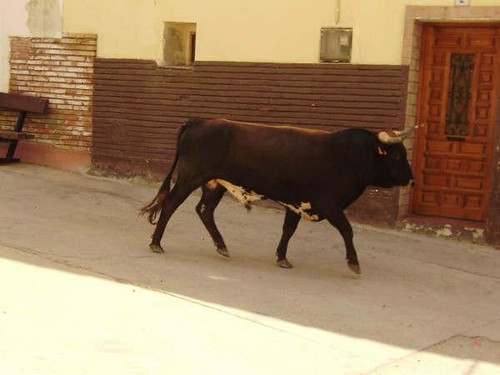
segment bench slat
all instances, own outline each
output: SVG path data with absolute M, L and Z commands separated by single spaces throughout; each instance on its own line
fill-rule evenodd
M 0 108 L 17 111 L 21 111 L 37 113 L 41 114 L 45 112 L 48 105 L 48 99 L 44 99 L 40 98 L 23 95 L 6 93 L 0 93 Z
M 14 157 L 19 140 L 25 140 L 35 138 L 34 134 L 26 133 L 22 132 L 25 120 L 28 113 L 37 113 L 41 114 L 45 113 L 49 101 L 46 99 L 25 95 L 5 93 L 0 92 L 0 109 L 4 109 L 18 112 L 18 117 L 13 130 L 0 130 L 0 143 L 9 143 L 5 157 L 0 158 L 0 164 L 6 164 L 15 162 L 19 162 L 19 158 Z
M 20 162 L 20 159 L 18 158 L 0 158 L 0 165 L 3 164 L 9 164 L 13 163 Z
M 22 140 L 31 139 L 35 138 L 34 134 L 26 133 L 22 132 L 8 131 L 0 131 L 0 139 L 13 140 Z

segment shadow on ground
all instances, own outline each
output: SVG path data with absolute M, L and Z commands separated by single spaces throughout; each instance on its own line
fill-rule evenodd
M 316 224 L 302 221 L 290 244 L 289 258 L 296 267 L 292 270 L 278 269 L 274 263 L 274 252 L 281 233 L 283 213 L 275 209 L 255 208 L 250 213 L 226 196 L 215 215 L 232 257 L 228 260 L 218 255 L 194 210 L 199 194 L 193 194 L 173 217 L 164 238 L 165 254 L 154 254 L 147 249 L 152 228 L 145 219 L 137 217 L 137 210 L 154 196 L 157 187 L 123 181 L 94 178 L 28 165 L 4 166 L 0 170 L 0 211 L 1 231 L 0 244 L 38 257 L 45 266 L 49 259 L 53 268 L 71 269 L 142 286 L 162 292 L 267 325 L 280 321 L 354 338 L 379 342 L 392 347 L 500 364 L 500 337 L 486 337 L 481 332 L 500 322 L 500 253 L 490 248 L 466 243 L 355 225 L 355 238 L 363 274 L 359 277 L 350 272 L 345 265 L 343 243 L 338 233 L 326 223 Z

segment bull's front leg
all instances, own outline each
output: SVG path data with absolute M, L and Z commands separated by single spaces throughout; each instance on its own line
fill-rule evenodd
M 297 227 L 300 220 L 300 216 L 287 208 L 284 222 L 283 227 L 283 232 L 276 252 L 277 260 L 277 264 L 279 267 L 288 269 L 293 268 L 293 265 L 287 260 L 286 256 L 288 244 L 290 239 L 294 233 Z
M 353 242 L 353 232 L 352 227 L 349 222 L 345 215 L 342 211 L 339 211 L 329 217 L 328 220 L 340 233 L 343 238 L 345 244 L 346 250 L 346 257 L 349 268 L 355 273 L 360 274 L 361 272 L 360 266 L 358 260 L 356 251 Z

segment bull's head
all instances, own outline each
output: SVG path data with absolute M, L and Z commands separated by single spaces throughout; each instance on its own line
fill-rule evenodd
M 402 142 L 411 135 L 418 125 L 404 131 L 381 131 L 377 136 L 379 143 L 377 147 L 378 162 L 376 164 L 376 170 L 373 185 L 381 187 L 390 187 L 400 185 L 407 185 L 412 183 L 413 179 L 411 168 L 408 162 L 406 150 Z

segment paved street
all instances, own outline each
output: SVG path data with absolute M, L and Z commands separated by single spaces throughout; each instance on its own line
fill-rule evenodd
M 274 266 L 274 251 L 280 237 L 284 212 L 275 209 L 256 207 L 249 213 L 227 195 L 215 215 L 230 252 L 230 260 L 218 255 L 194 210 L 199 194 L 193 194 L 172 218 L 163 241 L 166 254 L 154 254 L 147 248 L 153 228 L 136 212 L 156 194 L 157 185 L 93 177 L 25 164 L 0 165 L 0 374 L 296 374 L 500 374 L 500 251 L 484 246 L 416 234 L 354 225 L 355 240 L 363 274 L 359 277 L 348 270 L 344 260 L 344 248 L 340 235 L 326 223 L 301 222 L 289 248 L 289 259 L 296 267 L 289 271 Z

